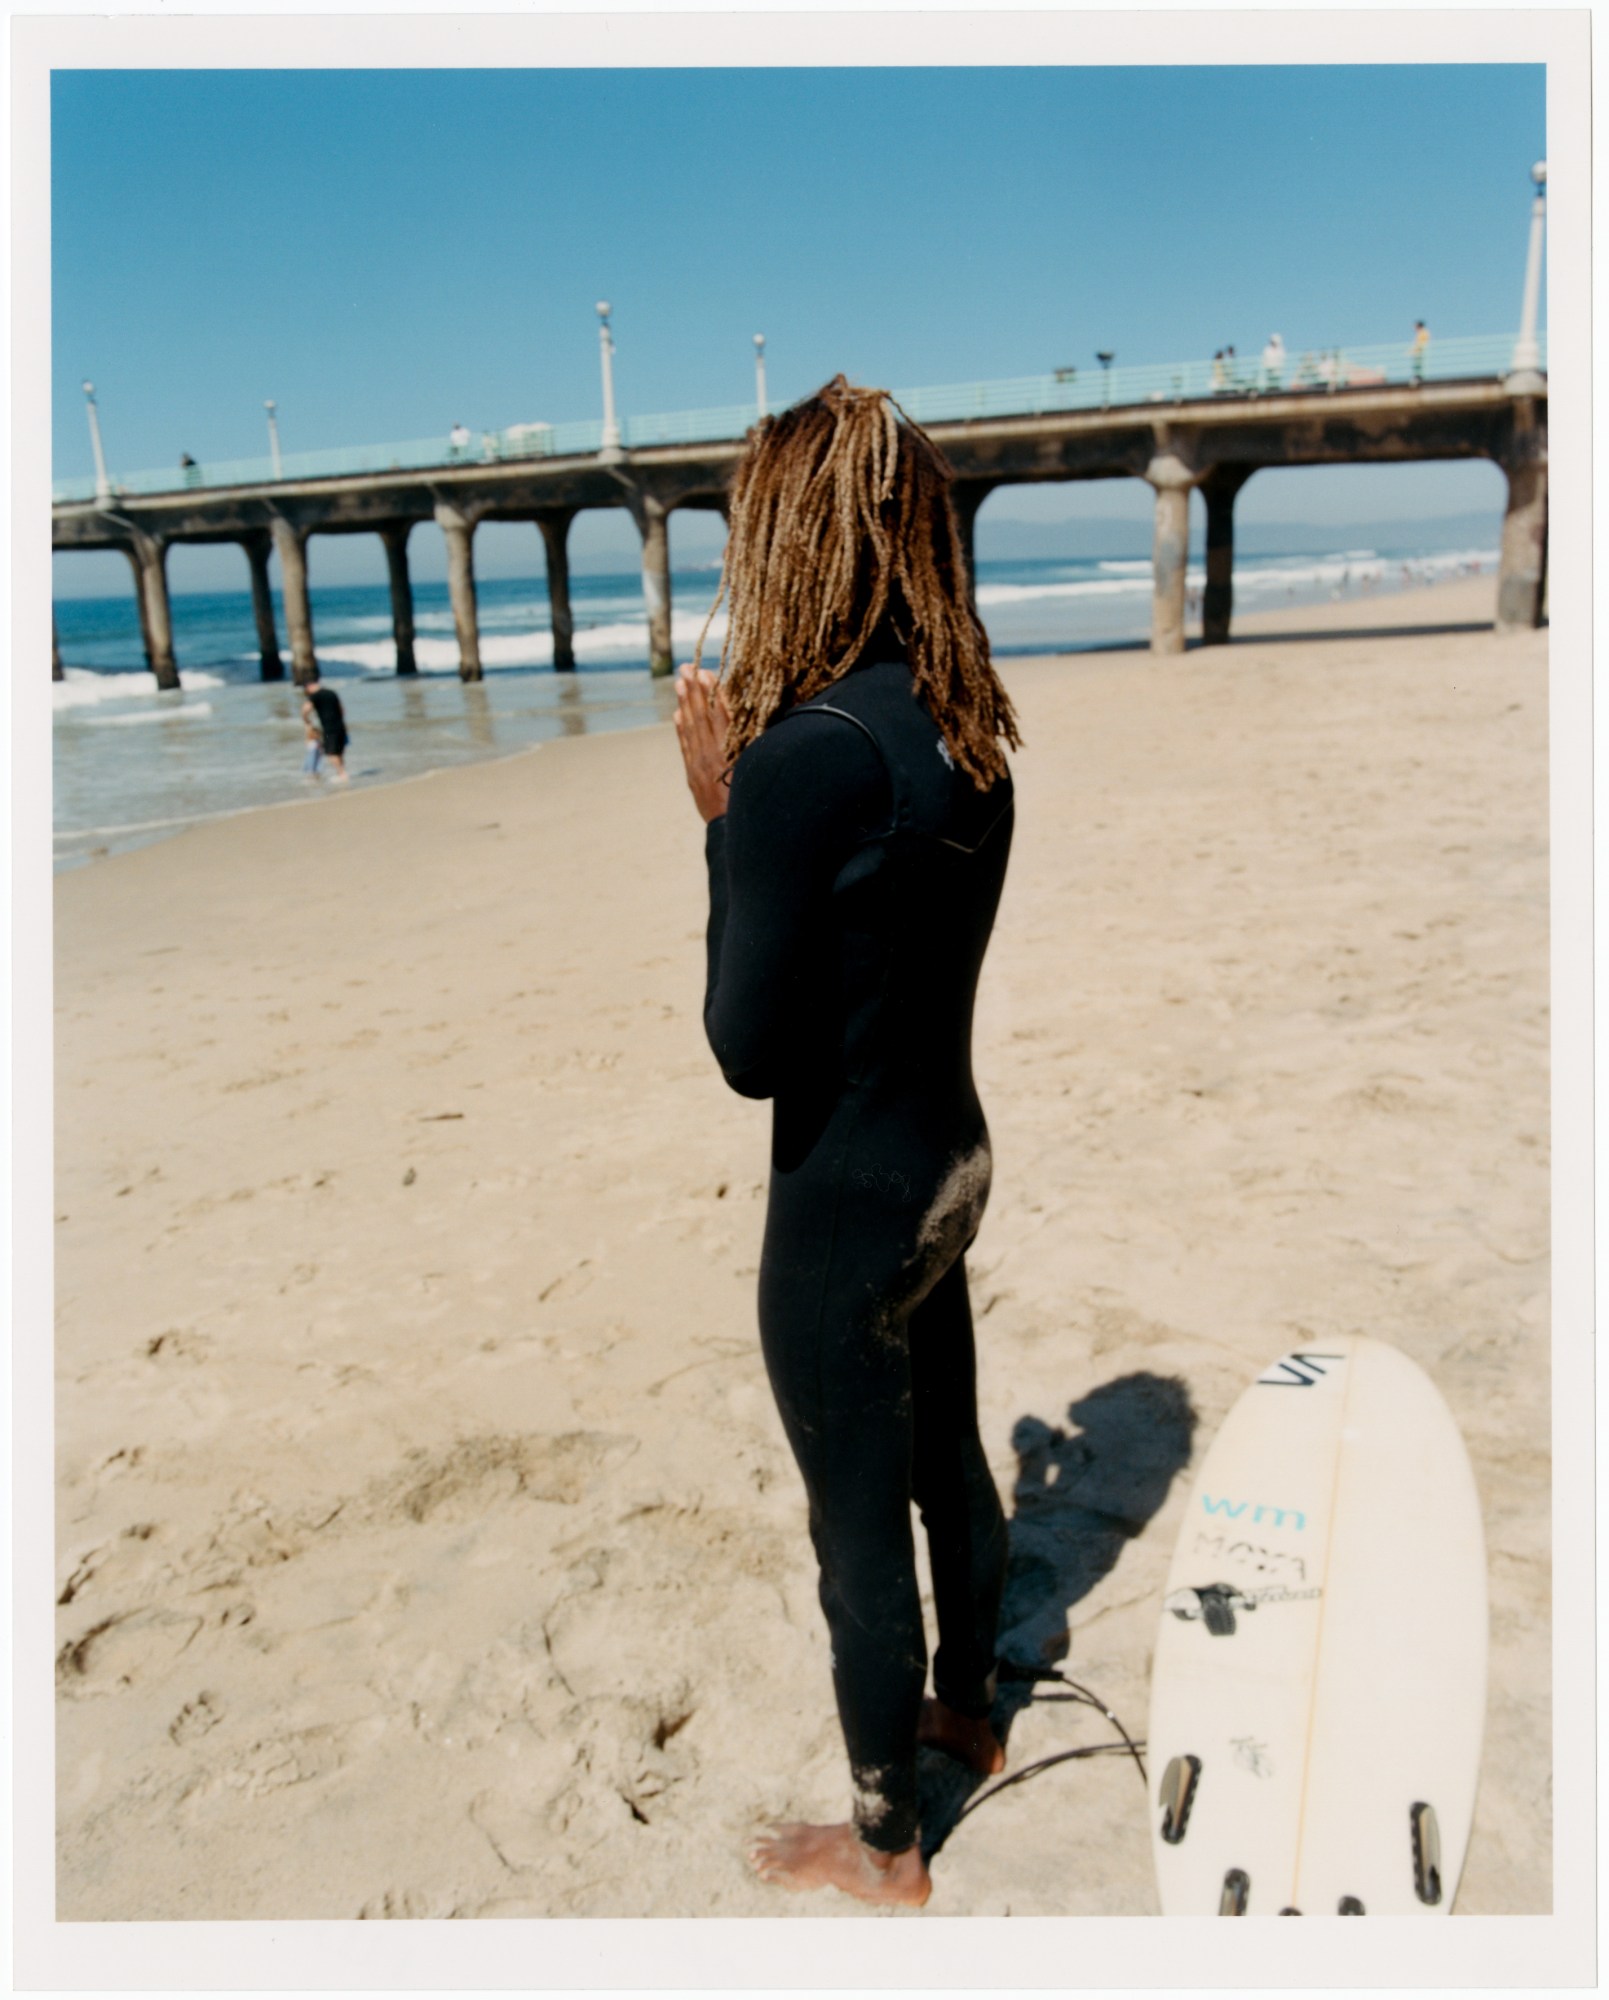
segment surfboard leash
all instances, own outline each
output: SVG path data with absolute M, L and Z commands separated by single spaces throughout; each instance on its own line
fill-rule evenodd
M 1002 1659 L 998 1671 L 1000 1680 L 1032 1683 L 1057 1682 L 1069 1692 L 1030 1695 L 1029 1702 L 1066 1702 L 1093 1707 L 1116 1729 L 1121 1741 L 1081 1746 L 1039 1758 L 973 1796 L 956 1816 L 955 1825 L 991 1798 L 1057 1764 L 1105 1755 L 1125 1755 L 1132 1758 L 1144 1784 L 1149 1784 L 1142 1753 L 1144 1744 L 1133 1739 L 1119 1718 L 1093 1692 L 1056 1669 Z

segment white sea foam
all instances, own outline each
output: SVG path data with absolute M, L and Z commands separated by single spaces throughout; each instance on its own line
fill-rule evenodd
M 1097 578 L 1061 583 L 1027 584 L 983 584 L 978 587 L 976 595 L 980 607 L 997 606 L 1040 600 L 1121 596 L 1147 591 L 1150 587 L 1150 564 L 1140 566 L 1143 573 L 1130 576 Z
M 205 701 L 176 704 L 151 711 L 114 715 L 92 715 L 85 719 L 88 726 L 123 726 L 195 721 L 210 716 L 213 712 L 212 705 Z
M 1459 550 L 1399 559 L 1373 556 L 1367 559 L 1332 557 L 1300 567 L 1238 567 L 1234 572 L 1235 591 L 1256 591 L 1337 588 L 1344 582 L 1353 585 L 1398 577 L 1405 569 L 1412 577 L 1428 581 L 1463 570 L 1468 565 L 1490 566 L 1497 560 L 1494 550 Z
M 1399 559 L 1381 557 L 1371 552 L 1357 552 L 1285 565 L 1265 564 L 1236 564 L 1233 581 L 1237 592 L 1312 591 L 1379 581 L 1407 569 L 1412 576 L 1427 580 L 1459 571 L 1473 563 L 1487 568 L 1497 561 L 1494 550 L 1457 550 Z M 1148 594 L 1152 586 L 1150 561 L 1112 561 L 1101 561 L 1100 570 L 1115 573 L 1069 582 L 1003 583 L 981 584 L 976 597 L 981 608 L 998 608 L 1040 601 L 1122 597 Z M 1187 588 L 1199 590 L 1205 585 L 1204 569 L 1194 564 L 1187 571 Z
M 67 666 L 64 681 L 52 683 L 52 699 L 55 710 L 69 709 L 126 699 L 143 700 L 160 697 L 176 711 L 180 701 L 172 691 L 159 689 L 151 672 L 147 669 L 106 673 Z M 225 685 L 222 677 L 203 670 L 180 670 L 184 689 L 216 688 Z
M 645 616 L 578 628 L 573 636 L 576 659 L 593 664 L 643 657 L 647 649 L 647 622 Z M 552 635 L 548 629 L 510 633 L 481 630 L 480 658 L 484 671 L 548 666 L 553 658 Z M 395 669 L 395 642 L 389 641 L 319 641 L 319 659 L 354 666 L 369 672 L 391 674 Z M 457 639 L 417 635 L 414 654 L 420 673 L 456 674 L 460 663 Z M 691 650 L 703 626 L 704 613 L 672 610 L 672 642 L 678 652 Z M 711 625 L 708 645 L 717 648 L 727 628 L 724 610 Z

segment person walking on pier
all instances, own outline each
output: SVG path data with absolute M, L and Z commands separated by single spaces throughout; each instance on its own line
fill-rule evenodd
M 1264 389 L 1278 389 L 1282 383 L 1286 357 L 1286 352 L 1281 333 L 1275 332 L 1270 336 L 1261 356 Z
M 1426 323 L 1421 319 L 1417 319 L 1411 348 L 1411 359 L 1413 379 L 1417 384 L 1422 382 L 1431 337 Z
M 721 679 L 694 661 L 679 672 L 676 729 L 689 787 L 703 821 L 709 890 L 705 1032 L 728 1084 L 742 1095 L 773 1100 L 770 1186 L 758 1288 L 760 1343 L 784 1428 L 803 1478 L 854 1796 L 849 1822 L 775 1827 L 749 1855 L 761 1878 L 797 1890 L 830 1886 L 872 1903 L 923 1904 L 932 1886 L 918 1840 L 917 1747 L 923 1741 L 986 1774 L 1005 1762 L 991 1723 L 1006 1548 L 1004 1516 L 978 1433 L 973 1332 L 964 1259 L 982 1219 L 992 1174 L 989 1137 L 970 1068 L 973 998 L 1002 887 L 1013 826 L 1013 786 L 1004 750 L 1021 740 L 975 609 L 947 461 L 882 391 L 851 387 L 843 377 L 755 429 L 735 476 L 721 593 L 731 600 Z M 932 1698 L 910 1516 L 913 1499 L 927 1529 L 938 1627 Z
M 345 766 L 345 751 L 350 740 L 345 721 L 343 705 L 334 690 L 323 686 L 316 667 L 304 690 L 308 706 L 312 710 L 321 733 L 323 750 L 339 780 L 345 781 L 348 776 Z

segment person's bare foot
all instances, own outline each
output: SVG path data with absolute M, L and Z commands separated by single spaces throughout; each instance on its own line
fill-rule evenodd
M 1005 1752 L 988 1721 L 966 1717 L 935 1698 L 924 1698 L 918 1725 L 918 1742 L 943 1752 L 984 1776 L 998 1774 L 1005 1766 Z
M 890 1855 L 866 1846 L 851 1823 L 821 1826 L 795 1823 L 779 1826 L 757 1839 L 749 1851 L 751 1864 L 762 1879 L 799 1891 L 831 1886 L 867 1902 L 915 1906 L 925 1905 L 931 1892 L 931 1880 L 918 1845 Z

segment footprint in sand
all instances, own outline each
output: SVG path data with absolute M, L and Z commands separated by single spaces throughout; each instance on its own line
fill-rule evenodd
M 590 1259 L 582 1259 L 575 1265 L 550 1282 L 537 1296 L 539 1304 L 569 1300 L 589 1288 L 596 1274 Z
M 436 1892 L 407 1889 L 386 1889 L 363 1903 L 356 1913 L 357 1920 L 386 1920 L 454 1918 L 461 1914 L 460 1906 Z
M 318 1725 L 254 1744 L 239 1762 L 223 1774 L 226 1783 L 244 1790 L 251 1799 L 327 1777 L 346 1766 L 357 1752 L 376 1741 L 386 1731 L 385 1719 L 376 1717 L 355 1725 Z
M 303 1075 L 304 1071 L 300 1069 L 280 1070 L 267 1069 L 246 1077 L 227 1081 L 217 1087 L 223 1093 L 236 1093 L 264 1088 Z
M 199 1617 L 158 1608 L 107 1617 L 61 1648 L 56 1661 L 56 1682 L 63 1695 L 78 1698 L 108 1694 L 130 1686 L 149 1673 L 164 1671 L 192 1642 L 205 1622 Z
M 638 1448 L 636 1438 L 579 1431 L 570 1433 L 491 1436 L 462 1440 L 443 1452 L 412 1453 L 402 1477 L 380 1496 L 380 1513 L 417 1522 L 471 1520 L 516 1497 L 574 1506 L 592 1480 L 622 1463 Z
M 166 1363 L 177 1361 L 195 1364 L 204 1362 L 210 1354 L 213 1344 L 208 1338 L 185 1328 L 169 1328 L 165 1332 L 152 1336 L 142 1343 L 137 1351 L 141 1357 Z
M 204 1689 L 192 1700 L 184 1705 L 170 1725 L 168 1733 L 172 1741 L 179 1746 L 208 1734 L 223 1718 L 222 1698 Z
M 73 1603 L 92 1582 L 102 1587 L 109 1583 L 128 1585 L 145 1583 L 159 1566 L 150 1546 L 158 1533 L 155 1524 L 141 1522 L 126 1528 L 114 1541 L 101 1544 L 79 1558 L 55 1600 L 58 1607 L 65 1607 Z

